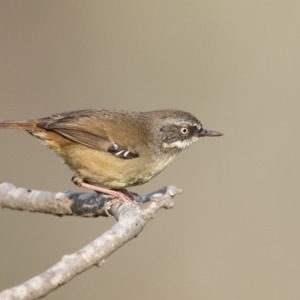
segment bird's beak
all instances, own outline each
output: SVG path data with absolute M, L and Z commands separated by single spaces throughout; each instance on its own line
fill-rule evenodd
M 211 137 L 222 136 L 223 134 L 219 132 L 206 129 L 201 129 L 201 131 L 199 131 L 198 136 L 199 137 L 204 137 L 206 136 Z

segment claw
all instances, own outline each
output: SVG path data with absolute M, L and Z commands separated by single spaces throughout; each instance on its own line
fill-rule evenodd
M 125 189 L 115 190 L 104 188 L 84 182 L 81 177 L 77 174 L 75 174 L 72 178 L 72 182 L 76 185 L 80 187 L 84 187 L 100 193 L 104 193 L 113 196 L 113 199 L 110 200 L 105 203 L 104 208 L 105 212 L 108 216 L 112 216 L 111 215 L 108 211 L 112 206 L 120 201 L 130 203 L 137 207 L 139 205 L 138 204 L 135 200 L 135 196 L 139 196 L 137 195 L 139 194 L 133 193 Z

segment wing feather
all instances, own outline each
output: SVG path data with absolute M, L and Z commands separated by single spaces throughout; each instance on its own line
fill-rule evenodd
M 77 111 L 55 115 L 38 120 L 37 127 L 56 132 L 57 133 L 70 140 L 99 151 L 103 151 L 122 159 L 131 159 L 139 157 L 139 154 L 129 150 L 125 145 L 118 144 L 118 141 L 112 140 L 108 135 L 105 125 L 108 122 L 101 122 L 98 117 L 106 118 L 105 114 L 98 116 L 101 111 L 87 110 L 82 111 Z M 105 120 L 109 122 L 113 120 Z

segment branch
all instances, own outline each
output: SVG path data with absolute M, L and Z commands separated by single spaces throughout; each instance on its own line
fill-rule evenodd
M 105 202 L 112 200 L 112 196 L 98 193 L 77 193 L 69 191 L 56 193 L 45 191 L 40 191 L 22 188 L 17 188 L 13 185 L 9 183 L 0 183 L 0 208 L 8 208 L 16 210 L 23 210 L 33 212 L 45 213 L 59 216 L 72 215 L 86 217 L 91 217 L 108 216 L 105 209 Z M 159 190 L 143 196 L 135 195 L 135 201 L 139 203 L 145 203 L 149 201 L 154 194 L 166 194 L 167 188 L 165 187 Z
M 72 254 L 63 256 L 59 262 L 41 274 L 32 278 L 25 282 L 10 289 L 5 290 L 0 293 L 0 299 L 38 299 L 46 295 L 82 272 L 94 266 L 100 267 L 108 256 L 140 233 L 146 225 L 154 216 L 157 211 L 162 208 L 172 208 L 174 203 L 172 198 L 182 191 L 173 186 L 161 189 L 160 193 L 152 193 L 146 196 L 138 197 L 139 202 L 144 202 L 151 201 L 147 208 L 141 209 L 133 204 L 121 202 L 114 204 L 109 211 L 118 221 L 118 222 L 96 239 L 81 249 Z M 66 192 L 62 193 L 56 193 L 28 190 L 21 188 L 16 188 L 12 185 L 7 183 L 0 183 L 0 207 L 4 207 L 13 209 L 49 213 L 56 215 L 77 215 L 88 217 L 107 216 L 103 207 L 107 197 L 91 194 Z

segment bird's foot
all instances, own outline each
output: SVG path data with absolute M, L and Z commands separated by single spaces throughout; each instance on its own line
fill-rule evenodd
M 79 176 L 74 175 L 72 178 L 73 183 L 79 187 L 83 187 L 94 190 L 94 191 L 107 194 L 113 196 L 113 199 L 112 199 L 108 201 L 104 204 L 104 209 L 107 215 L 112 215 L 107 211 L 115 204 L 121 201 L 121 202 L 125 202 L 133 204 L 136 207 L 138 207 L 138 203 L 135 201 L 135 197 L 139 195 L 135 193 L 133 193 L 125 189 L 115 190 L 104 188 L 84 182 Z
M 106 192 L 109 194 L 114 196 L 114 198 L 106 202 L 104 206 L 104 209 L 107 215 L 111 216 L 111 213 L 110 215 L 109 211 L 113 205 L 120 202 L 129 203 L 136 207 L 138 207 L 138 203 L 135 201 L 134 197 L 139 195 L 135 194 L 137 193 L 133 193 L 125 189 L 122 189 L 118 190 L 107 190 L 110 192 Z

